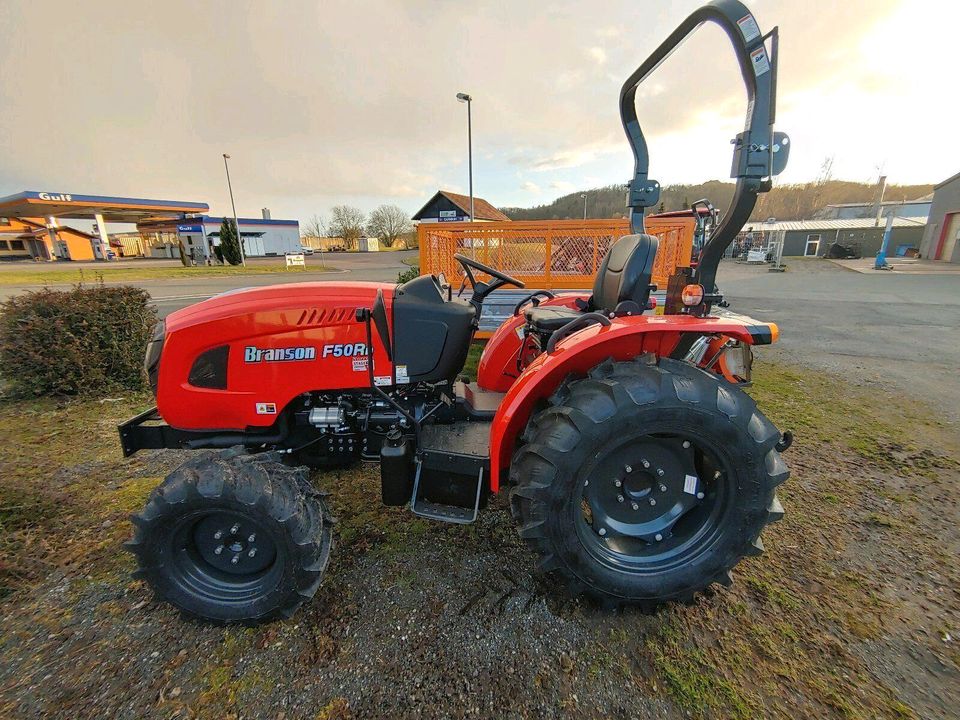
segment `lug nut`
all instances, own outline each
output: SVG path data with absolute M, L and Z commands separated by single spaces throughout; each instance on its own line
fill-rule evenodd
M 216 555 L 220 555 L 225 547 L 222 545 L 220 545 L 215 548 L 214 552 Z
M 223 531 L 219 530 L 217 531 L 216 531 L 213 537 L 217 540 L 221 539 L 223 535 Z
M 689 448 L 691 444 L 690 443 L 688 440 L 684 440 L 682 444 L 683 448 Z
M 643 467 L 647 470 L 650 466 L 650 462 L 648 460 L 644 459 L 642 462 Z
M 622 486 L 622 482 L 620 479 L 616 479 L 614 482 L 615 486 L 618 487 L 618 488 Z
M 255 548 L 251 549 L 250 549 L 248 553 L 248 557 L 252 557 L 251 558 L 255 557 L 256 553 L 257 552 Z
M 238 530 L 239 530 L 239 526 L 238 524 L 234 524 L 231 528 L 231 534 L 237 534 Z
M 649 500 L 649 504 L 652 506 L 654 506 L 656 505 L 656 501 L 654 498 L 650 498 Z
M 239 554 L 235 555 L 231 558 L 231 564 L 237 564 L 239 560 Z
M 664 470 L 662 468 L 658 468 L 657 471 L 658 476 L 661 476 L 661 478 L 664 474 Z
M 660 540 L 661 542 L 663 538 L 662 534 L 658 533 L 655 536 L 655 540 L 659 542 Z
M 255 534 L 251 534 L 247 539 L 247 541 L 251 543 L 255 542 L 256 537 Z
M 623 501 L 624 503 L 624 496 L 622 495 L 618 495 L 617 498 L 618 502 L 622 503 Z
M 661 492 L 665 492 L 667 491 L 667 487 L 663 484 L 661 484 L 660 483 L 659 488 Z
M 606 530 L 605 528 L 600 528 L 598 532 L 600 536 L 605 536 L 607 531 Z
M 696 496 L 699 499 L 703 499 L 704 497 L 705 496 L 703 492 L 698 492 Z
M 624 467 L 626 473 L 630 473 L 632 472 L 632 468 L 630 465 L 626 465 L 625 468 Z
M 639 509 L 639 505 L 635 502 L 634 501 L 631 505 L 633 510 L 635 511 Z

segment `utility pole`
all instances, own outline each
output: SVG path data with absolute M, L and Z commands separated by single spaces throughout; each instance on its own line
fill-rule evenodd
M 242 265 L 245 266 L 245 252 L 242 237 L 240 231 L 238 219 L 235 205 L 228 165 L 228 160 L 231 156 L 228 154 L 224 153 L 223 156 L 228 184 L 228 187 L 236 230 L 238 237 L 237 238 L 241 256 Z
M 588 194 L 584 193 L 580 195 L 584 202 L 583 217 L 584 220 L 588 219 L 587 218 L 587 195 Z

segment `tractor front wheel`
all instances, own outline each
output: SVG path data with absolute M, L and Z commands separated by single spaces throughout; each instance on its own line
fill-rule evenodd
M 781 434 L 758 410 L 754 401 L 739 388 L 683 362 L 646 356 L 633 362 L 604 362 L 585 378 L 567 382 L 550 398 L 550 405 L 531 420 L 511 464 L 511 508 L 521 534 L 540 556 L 540 567 L 561 579 L 575 594 L 584 593 L 607 603 L 651 605 L 673 600 L 686 601 L 713 583 L 730 584 L 730 571 L 743 557 L 762 552 L 761 529 L 784 515 L 774 490 L 790 475 L 776 448 Z
M 142 511 L 132 517 L 136 534 L 125 546 L 136 555 L 138 567 L 133 576 L 145 580 L 160 597 L 192 616 L 220 623 L 236 622 L 253 624 L 290 616 L 316 592 L 330 556 L 332 520 L 322 495 L 309 484 L 306 467 L 292 468 L 277 460 L 272 453 L 250 455 L 240 449 L 201 452 L 169 475 L 152 493 Z

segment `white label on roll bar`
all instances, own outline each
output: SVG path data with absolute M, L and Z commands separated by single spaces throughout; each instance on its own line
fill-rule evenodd
M 753 39 L 760 36 L 760 30 L 755 18 L 750 14 L 748 14 L 738 20 L 737 22 L 745 41 L 749 43 Z
M 755 74 L 757 77 L 771 70 L 767 56 L 763 47 L 762 46 L 751 52 L 751 58 Z

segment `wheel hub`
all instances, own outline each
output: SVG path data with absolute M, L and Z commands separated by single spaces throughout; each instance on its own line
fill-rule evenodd
M 256 523 L 235 513 L 219 512 L 207 516 L 196 525 L 193 534 L 194 544 L 201 557 L 210 565 L 218 570 L 232 574 L 250 574 L 262 571 L 273 562 L 275 555 L 275 547 L 267 533 Z
M 602 460 L 585 483 L 583 496 L 590 508 L 593 531 L 605 538 L 627 537 L 640 539 L 650 543 L 660 542 L 669 537 L 672 528 L 683 515 L 700 503 L 704 495 L 696 469 L 692 444 L 687 440 L 652 437 L 612 453 Z

